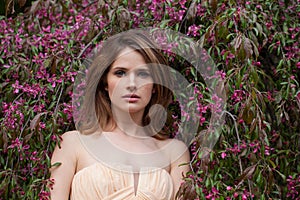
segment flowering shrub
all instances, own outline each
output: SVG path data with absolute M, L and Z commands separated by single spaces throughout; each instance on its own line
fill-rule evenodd
M 71 100 L 73 83 L 79 68 L 87 54 L 103 40 L 116 33 L 139 27 L 153 27 L 168 28 L 190 36 L 205 49 L 217 65 L 219 74 L 226 82 L 225 89 L 228 96 L 225 115 L 226 120 L 219 139 L 213 149 L 202 149 L 201 144 L 201 132 L 205 131 L 212 110 L 203 84 L 197 79 L 197 75 L 191 67 L 170 56 L 171 62 L 180 66 L 178 70 L 190 80 L 199 101 L 197 108 L 200 114 L 200 122 L 199 133 L 191 146 L 192 170 L 187 175 L 177 195 L 183 199 L 300 199 L 300 90 L 299 86 L 300 70 L 299 31 L 300 0 L 275 1 L 267 0 L 242 1 L 236 0 L 230 1 L 170 0 L 101 1 L 90 1 L 86 0 L 62 1 L 39 0 L 35 1 L 17 1 L 7 0 L 5 4 L 0 6 L 0 40 L 0 65 L 1 69 L 0 84 L 0 129 L 1 133 L 0 146 L 0 199 L 49 199 L 48 187 L 54 182 L 49 177 L 50 157 L 55 145 L 60 142 L 60 135 L 66 131 L 74 129 Z M 178 116 L 174 115 L 174 122 Z

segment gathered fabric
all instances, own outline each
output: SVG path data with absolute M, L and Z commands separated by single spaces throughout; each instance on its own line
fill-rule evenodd
M 107 166 L 99 162 L 82 169 L 75 174 L 72 182 L 71 195 L 71 200 L 169 200 L 173 198 L 173 184 L 171 176 L 166 170 L 161 168 L 147 167 L 141 168 L 138 177 L 136 192 L 134 185 L 134 174 L 130 172 L 131 166 L 117 165 L 113 167 Z

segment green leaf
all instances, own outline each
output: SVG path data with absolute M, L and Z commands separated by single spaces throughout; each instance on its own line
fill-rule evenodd
M 275 169 L 272 169 L 275 171 L 280 175 L 284 182 L 286 180 L 286 176 L 279 171 Z
M 52 163 L 51 167 L 58 167 L 63 163 L 59 162 L 57 162 L 53 164 Z
M 272 160 L 268 159 L 268 162 L 271 164 L 273 169 L 277 168 L 276 167 L 276 165 Z
M 172 20 L 170 19 L 165 20 L 161 21 L 159 27 L 162 28 L 166 28 L 168 23 Z
M 263 182 L 262 177 L 262 173 L 260 170 L 256 179 L 256 182 L 261 186 Z
M 255 34 L 258 36 L 262 34 L 263 33 L 263 29 L 261 25 L 259 24 L 261 23 L 255 23 L 258 33 L 259 34 Z

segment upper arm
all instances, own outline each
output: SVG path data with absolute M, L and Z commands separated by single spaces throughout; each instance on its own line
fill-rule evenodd
M 171 165 L 171 169 L 170 174 L 173 180 L 174 186 L 174 193 L 176 194 L 180 186 L 183 181 L 182 179 L 185 174 L 190 171 L 190 165 L 189 167 L 190 157 L 189 151 L 188 149 L 184 143 L 180 141 L 176 141 L 176 142 L 173 149 L 175 152 L 176 153 L 173 152 L 174 159 Z
M 56 146 L 51 159 L 51 165 L 58 163 L 62 163 L 58 166 L 55 166 L 50 169 L 51 173 L 51 179 L 54 179 L 54 183 L 52 188 L 50 188 L 51 196 L 51 200 L 68 200 L 69 198 L 72 180 L 76 169 L 76 163 L 77 159 L 76 152 L 76 146 L 77 140 L 75 132 L 68 132 L 62 135 L 62 140 L 59 147 L 58 145 Z

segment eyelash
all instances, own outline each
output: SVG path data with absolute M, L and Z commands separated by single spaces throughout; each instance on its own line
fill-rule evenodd
M 125 75 L 126 73 L 126 72 L 122 70 L 118 70 L 114 72 L 115 75 L 119 77 L 121 77 Z
M 126 75 L 126 72 L 122 70 L 118 70 L 114 72 L 115 75 L 119 77 L 122 77 Z M 143 72 L 138 72 L 138 74 L 137 75 L 145 78 L 150 76 L 150 73 L 146 72 L 141 71 Z
M 151 75 L 147 72 L 139 72 L 138 75 L 144 77 L 149 77 Z

